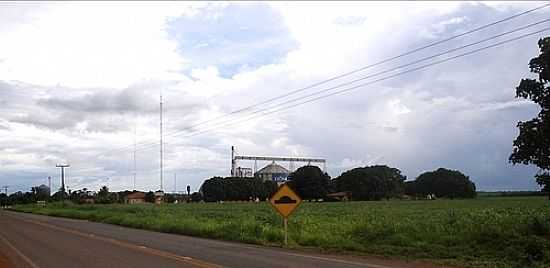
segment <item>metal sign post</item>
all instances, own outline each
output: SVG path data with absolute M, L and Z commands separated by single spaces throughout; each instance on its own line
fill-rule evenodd
M 284 243 L 286 247 L 288 244 L 288 218 L 286 217 L 283 218 L 284 226 Z
M 286 184 L 282 184 L 279 188 L 275 194 L 270 198 L 269 202 L 279 214 L 283 217 L 284 235 L 284 245 L 287 246 L 288 244 L 288 217 L 292 214 L 302 201 L 302 199 Z

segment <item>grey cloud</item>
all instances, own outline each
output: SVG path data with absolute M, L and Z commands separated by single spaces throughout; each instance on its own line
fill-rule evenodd
M 101 113 L 135 113 L 144 115 L 157 114 L 159 111 L 159 99 L 157 90 L 151 95 L 151 89 L 135 88 L 129 88 L 122 90 L 103 91 L 88 93 L 83 96 L 68 98 L 63 98 L 59 97 L 42 99 L 37 101 L 37 104 L 47 108 L 58 110 L 66 110 L 74 112 Z M 191 112 L 205 107 L 206 105 L 183 93 L 177 95 L 166 93 L 164 101 L 165 107 L 169 107 L 173 111 L 178 111 Z
M 306 148 L 303 153 L 312 156 L 326 157 L 329 161 L 330 175 L 336 178 L 346 167 L 337 164 L 346 159 L 354 159 L 354 163 L 386 164 L 400 168 L 411 180 L 424 171 L 444 167 L 460 169 L 470 176 L 481 190 L 522 189 L 538 189 L 532 177 L 535 171 L 533 167 L 510 165 L 507 160 L 517 131 L 516 126 L 517 121 L 529 119 L 536 113 L 536 106 L 515 100 L 515 88 L 520 79 L 529 75 L 527 64 L 530 58 L 537 54 L 536 37 L 523 41 L 356 90 L 347 94 L 277 114 L 277 120 L 267 119 L 254 131 L 236 136 L 214 133 L 188 138 L 173 138 L 180 146 L 167 146 L 167 154 L 174 154 L 170 171 L 182 176 L 186 182 L 198 186 L 205 177 L 224 174 L 228 170 L 229 144 L 242 148 L 244 153 L 283 155 L 291 154 L 289 147 L 293 146 Z M 150 128 L 157 128 L 158 94 L 143 88 L 62 96 L 54 93 L 33 97 L 12 89 L 4 91 L 0 82 L 0 101 L 20 108 L 29 114 L 12 119 L 55 129 L 74 128 L 80 121 L 88 124 L 87 131 L 111 132 L 126 128 L 131 124 L 128 114 L 138 110 L 141 115 L 150 119 Z M 522 8 L 499 10 L 480 4 L 465 4 L 458 11 L 434 18 L 426 15 L 421 21 L 405 25 L 390 38 L 380 38 L 371 48 L 381 59 L 516 13 Z M 82 179 L 81 184 L 103 183 L 108 175 L 113 182 L 128 183 L 132 169 L 130 152 L 125 152 L 92 157 L 110 148 L 131 144 L 122 138 L 112 143 L 94 144 L 69 156 L 75 168 L 86 165 L 104 167 L 87 173 L 71 169 L 71 176 Z M 209 106 L 185 95 L 172 94 L 167 97 L 168 120 L 171 129 L 180 130 L 193 124 L 198 118 L 195 112 Z M 301 83 L 287 80 L 285 75 L 275 75 L 273 82 L 264 77 L 260 83 L 244 97 L 231 95 L 214 100 L 221 106 L 243 100 L 248 103 L 261 99 L 259 95 L 274 95 L 278 89 Z M 417 54 L 413 59 L 471 42 L 546 17 L 547 13 L 525 17 L 461 40 Z M 138 152 L 138 184 L 157 185 L 158 147 Z M 412 111 L 406 114 L 393 115 L 385 110 L 385 103 L 396 99 Z M 369 54 L 362 48 L 351 62 L 366 65 Z M 197 163 L 180 163 L 177 154 L 183 152 L 196 156 Z M 466 18 L 459 23 L 444 24 L 451 18 Z M 287 139 L 279 149 L 271 144 L 280 139 Z M 199 147 L 210 152 L 194 151 L 189 153 L 190 147 Z M 393 64 L 398 65 L 411 61 L 404 57 Z M 286 126 L 279 129 L 263 126 L 271 124 Z M 57 150 L 56 155 L 62 155 L 61 146 L 47 151 Z M 2 173 L 0 179 L 7 179 L 9 175 Z M 24 147 L 26 151 L 40 150 L 29 147 Z M 427 35 L 418 34 L 427 27 Z M 350 23 L 359 22 L 349 18 Z M 62 122 L 63 117 L 71 119 Z M 442 23 L 445 27 L 435 26 Z
M 8 122 L 0 122 L 0 130 L 10 130 L 10 127 Z
M 340 17 L 336 18 L 334 22 L 337 24 L 346 25 L 353 25 L 364 24 L 367 20 L 367 18 L 366 17 L 356 16 L 342 16 L 344 17 Z
M 16 115 L 9 118 L 11 122 L 33 125 L 37 127 L 43 128 L 54 129 L 62 129 L 71 128 L 84 119 L 78 115 L 70 115 L 56 114 L 48 112 L 36 113 L 31 112 L 25 115 Z
M 395 132 L 399 130 L 399 128 L 397 127 L 390 126 L 386 126 L 382 128 L 385 130 L 383 131 L 390 132 Z
M 113 132 L 131 129 L 135 116 L 156 118 L 159 111 L 157 89 L 152 95 L 150 85 L 137 85 L 121 90 L 89 89 L 83 90 L 64 88 L 63 91 L 71 93 L 62 96 L 58 87 L 48 88 L 34 87 L 30 85 L 9 83 L 0 81 L 0 95 L 5 109 L 9 109 L 9 113 L 4 113 L 3 117 L 11 122 L 32 125 L 42 128 L 46 128 L 54 130 L 74 130 L 79 125 L 84 128 L 79 131 L 98 132 Z M 165 100 L 165 112 L 172 116 L 177 118 L 191 115 L 195 112 L 208 106 L 197 98 L 189 97 L 184 93 L 173 90 L 167 90 Z
M 158 109 L 155 103 L 150 102 L 150 97 L 146 95 L 144 91 L 127 89 L 120 91 L 105 91 L 89 93 L 79 97 L 67 98 L 55 97 L 37 100 L 37 104 L 50 109 L 61 110 L 66 110 L 82 112 L 97 113 L 126 113 L 136 111 L 149 113 L 153 112 L 155 108 Z
M 528 166 L 512 166 L 507 160 L 512 148 L 512 142 L 517 134 L 516 123 L 521 120 L 530 119 L 536 112 L 536 105 L 515 99 L 515 87 L 521 78 L 530 76 L 527 64 L 530 58 L 538 54 L 536 44 L 538 36 L 522 41 L 410 74 L 362 88 L 338 98 L 330 103 L 331 113 L 323 113 L 323 105 L 309 105 L 294 112 L 302 115 L 289 121 L 289 138 L 291 143 L 300 144 L 317 151 L 319 155 L 329 157 L 329 161 L 338 162 L 345 158 L 361 159 L 366 153 L 385 156 L 379 164 L 393 165 L 399 168 L 410 178 L 414 178 L 423 171 L 444 167 L 460 169 L 472 177 L 480 189 L 491 190 L 508 189 L 538 189 L 532 177 L 536 170 Z M 455 13 L 433 19 L 433 24 L 456 17 L 466 17 L 459 27 L 444 27 L 441 32 L 436 32 L 435 40 L 517 13 L 520 8 L 501 11 L 482 5 L 466 4 Z M 373 119 L 369 115 L 380 113 L 380 103 L 397 98 L 412 111 L 397 118 L 399 131 L 393 131 L 394 124 L 386 125 L 385 120 L 392 120 L 389 114 L 379 114 L 376 119 L 382 127 L 362 124 Z M 456 41 L 437 49 L 441 51 L 484 38 L 490 35 L 524 25 L 545 17 L 545 14 L 535 14 L 475 35 L 463 41 Z M 389 56 L 431 42 L 430 38 L 409 37 L 405 35 L 398 38 L 399 46 L 386 50 Z M 332 176 L 338 176 L 343 169 L 336 167 L 330 170 Z M 390 66 L 408 63 L 411 59 L 402 58 Z M 328 127 L 329 122 L 339 122 L 338 128 Z M 413 58 L 428 56 L 427 51 Z M 348 118 L 349 124 L 341 122 L 342 118 Z M 403 40 L 416 40 L 413 42 L 403 42 Z

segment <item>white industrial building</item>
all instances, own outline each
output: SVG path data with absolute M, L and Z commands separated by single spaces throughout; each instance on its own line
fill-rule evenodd
M 257 177 L 266 180 L 274 181 L 281 183 L 287 180 L 289 175 L 294 171 L 295 165 L 297 163 L 305 163 L 310 166 L 313 163 L 322 164 L 322 169 L 326 172 L 326 160 L 318 158 L 285 157 L 276 157 L 254 156 L 247 156 L 235 155 L 234 147 L 231 147 L 231 177 Z M 252 168 L 238 166 L 238 162 L 243 160 L 250 161 L 254 161 L 254 167 Z M 258 170 L 258 161 L 272 161 L 268 165 Z M 288 163 L 288 169 L 275 162 L 284 162 Z

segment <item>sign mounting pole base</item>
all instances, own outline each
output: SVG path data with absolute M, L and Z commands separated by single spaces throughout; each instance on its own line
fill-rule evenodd
M 283 217 L 284 231 L 284 243 L 285 247 L 288 246 L 288 219 L 287 217 Z

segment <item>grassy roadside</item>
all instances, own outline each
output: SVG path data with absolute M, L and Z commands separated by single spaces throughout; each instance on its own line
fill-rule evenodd
M 290 243 L 292 247 L 311 247 L 326 250 L 373 254 L 414 259 L 425 259 L 470 267 L 550 267 L 550 203 L 543 197 L 521 197 L 515 198 L 481 198 L 474 200 L 399 201 L 332 203 L 304 203 L 289 221 Z M 267 203 L 227 203 L 223 204 L 187 204 L 155 206 L 151 205 L 72 205 L 64 208 L 57 204 L 51 204 L 43 208 L 33 205 L 15 206 L 13 210 L 49 215 L 83 219 L 157 231 L 266 245 L 279 245 L 283 237 L 280 218 Z

